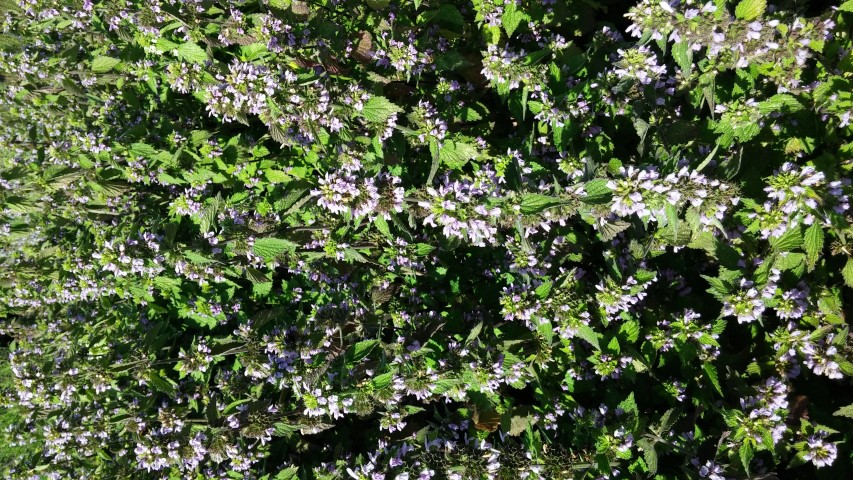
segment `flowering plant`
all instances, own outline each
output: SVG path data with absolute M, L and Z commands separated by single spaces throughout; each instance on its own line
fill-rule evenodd
M 120 478 L 159 479 L 384 479 L 847 478 L 853 476 L 853 348 L 848 307 L 853 304 L 853 189 L 852 0 L 827 9 L 790 0 L 642 0 L 632 5 L 602 0 L 0 0 L 0 341 L 2 345 L 0 474 L 9 479 Z

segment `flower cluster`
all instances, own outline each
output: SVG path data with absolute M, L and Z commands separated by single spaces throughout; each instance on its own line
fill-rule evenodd
M 241 62 L 235 60 L 229 66 L 228 74 L 219 74 L 215 77 L 218 82 L 207 87 L 207 110 L 211 116 L 216 116 L 227 122 L 233 121 L 247 114 L 260 115 L 268 111 L 268 100 L 276 95 L 281 88 L 281 84 L 296 81 L 296 76 L 288 70 L 281 72 L 274 72 L 267 67 L 253 63 Z
M 393 479 L 694 477 L 714 480 L 770 474 L 784 465 L 794 476 L 845 475 L 853 436 L 847 424 L 851 351 L 847 306 L 853 281 L 851 160 L 850 11 L 792 2 L 679 0 L 620 2 L 549 0 L 401 1 L 206 0 L 22 0 L 0 13 L 0 348 L 0 477 L 15 480 L 42 478 Z
M 444 236 L 450 238 L 455 237 L 469 242 L 474 245 L 482 246 L 496 242 L 497 227 L 495 226 L 496 218 L 502 214 L 498 205 L 489 205 L 488 200 L 498 195 L 501 190 L 501 180 L 489 166 L 484 166 L 473 179 L 451 180 L 449 176 L 445 176 L 438 188 L 430 187 L 426 189 L 427 198 L 417 204 L 429 212 L 424 221 L 425 225 L 441 227 Z

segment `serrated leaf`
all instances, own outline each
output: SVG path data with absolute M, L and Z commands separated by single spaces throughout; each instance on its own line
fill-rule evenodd
M 691 73 L 693 60 L 693 51 L 689 41 L 682 41 L 681 42 L 674 44 L 671 49 L 672 55 L 682 73 L 686 77 Z
M 343 250 L 343 256 L 344 260 L 351 263 L 352 262 L 368 263 L 371 261 L 357 250 L 353 248 L 347 248 Z
M 466 106 L 461 109 L 460 114 L 460 120 L 464 122 L 468 122 L 481 120 L 483 118 L 479 112 L 470 106 Z
M 520 435 L 526 431 L 528 427 L 534 425 L 537 421 L 536 417 L 531 415 L 515 415 L 511 417 L 509 429 L 507 433 L 511 436 L 516 436 Z
M 393 380 L 394 372 L 388 372 L 383 374 L 378 375 L 371 379 L 371 384 L 374 389 L 378 390 L 389 387 Z
M 155 389 L 170 396 L 174 396 L 176 389 L 176 384 L 171 380 L 162 376 L 156 370 L 149 370 L 146 375 L 146 378 L 149 384 Z
M 278 472 L 271 480 L 297 480 L 298 478 L 299 467 L 295 466 L 290 466 Z
M 743 0 L 735 7 L 735 16 L 739 19 L 747 21 L 751 21 L 761 16 L 764 12 L 767 6 L 766 0 Z
M 387 238 L 390 240 L 394 240 L 394 237 L 390 231 L 390 227 L 385 218 L 380 215 L 376 217 L 373 221 L 374 226 Z
M 628 229 L 631 225 L 629 222 L 621 220 L 616 220 L 614 221 L 609 221 L 600 225 L 598 230 L 602 240 L 605 241 L 609 241 L 615 238 L 620 233 Z
M 842 276 L 847 286 L 853 288 L 853 258 L 848 258 L 847 262 L 842 270 Z
M 699 343 L 705 345 L 709 345 L 717 347 L 720 347 L 720 344 L 711 335 L 706 333 L 702 333 L 698 339 Z
M 591 204 L 604 204 L 610 202 L 612 198 L 612 190 L 607 185 L 609 180 L 598 178 L 590 181 L 585 184 L 584 189 L 586 196 L 581 199 L 584 203 Z
M 549 208 L 562 204 L 564 201 L 556 197 L 535 193 L 526 193 L 521 196 L 520 207 L 521 214 L 530 215 L 539 213 Z
M 554 328 L 549 320 L 544 319 L 540 319 L 537 328 L 538 333 L 541 335 L 545 345 L 551 345 L 553 341 Z
M 452 170 L 459 170 L 470 160 L 476 157 L 478 152 L 476 147 L 468 143 L 456 141 L 447 141 L 440 147 L 439 154 L 440 161 Z
M 501 23 L 509 38 L 511 37 L 526 15 L 519 10 L 514 0 L 511 0 L 505 4 L 503 13 L 501 19 Z
M 290 0 L 269 0 L 269 6 L 282 11 L 289 9 L 291 2 Z
M 751 444 L 747 442 L 741 445 L 739 449 L 739 457 L 746 473 L 749 474 L 749 465 L 751 461 L 754 456 L 754 452 L 753 448 Z
M 378 11 L 388 7 L 389 3 L 390 5 L 390 0 L 366 0 L 366 3 L 372 8 Z
M 823 229 L 817 221 L 805 231 L 803 247 L 806 252 L 808 264 L 811 270 L 814 266 L 820 257 L 820 256 L 824 246 L 825 236 Z
M 179 294 L 180 292 L 181 280 L 169 277 L 158 276 L 153 279 L 154 286 L 162 292 L 169 292 L 173 294 Z
M 759 102 L 758 107 L 761 114 L 766 115 L 770 113 L 777 112 L 790 113 L 797 112 L 805 108 L 795 96 L 788 94 L 777 94 L 761 102 Z
M 273 285 L 273 281 L 266 281 L 268 282 L 256 283 L 252 284 L 252 292 L 255 297 L 263 297 L 268 296 L 272 289 Z
M 465 25 L 465 20 L 458 8 L 453 5 L 445 3 L 435 10 L 426 11 L 421 15 L 423 20 L 427 22 L 433 22 L 454 32 L 462 32 Z
M 264 171 L 264 175 L 268 182 L 272 184 L 279 183 L 285 183 L 291 180 L 292 177 L 283 171 L 270 169 Z
M 298 427 L 297 426 L 284 423 L 278 422 L 273 425 L 273 435 L 286 437 L 290 436 L 298 431 Z
M 551 291 L 553 286 L 553 282 L 547 281 L 538 286 L 535 290 L 537 297 L 543 300 L 547 298 Z
M 102 73 L 107 72 L 111 70 L 117 66 L 122 61 L 116 58 L 105 56 L 98 56 L 93 59 L 91 66 L 91 70 L 96 73 Z
M 601 349 L 598 338 L 598 334 L 594 331 L 588 325 L 582 324 L 578 326 L 575 336 L 582 339 L 594 347 L 595 349 L 600 351 Z
M 482 330 L 483 326 L 483 322 L 482 321 L 475 325 L 472 329 L 465 341 L 465 345 L 469 345 L 472 342 L 478 337 Z
M 653 444 L 650 440 L 643 438 L 636 443 L 642 449 L 646 466 L 649 470 L 649 474 L 653 475 L 657 472 L 658 466 L 658 456 Z
M 711 383 L 717 393 L 721 396 L 723 396 L 723 392 L 719 381 L 717 369 L 714 365 L 708 363 L 704 363 L 702 368 L 708 379 Z
M 277 142 L 282 145 L 288 145 L 291 143 L 289 139 L 283 130 L 275 123 L 270 123 L 268 126 L 270 133 L 270 137 Z
M 837 410 L 832 414 L 835 416 L 841 416 L 849 418 L 853 418 L 853 404 L 851 404 L 844 407 L 842 407 Z
M 637 340 L 641 331 L 640 326 L 638 322 L 632 320 L 624 322 L 620 328 L 620 332 L 624 334 L 629 342 L 633 343 Z
M 803 240 L 800 229 L 798 226 L 788 230 L 780 236 L 775 238 L 770 238 L 770 244 L 776 252 L 789 252 L 802 246 Z
M 360 341 L 350 347 L 348 350 L 346 358 L 348 363 L 355 363 L 366 357 L 380 342 L 374 339 L 375 340 L 366 340 Z
M 639 412 L 633 392 L 631 392 L 623 401 L 619 403 L 618 407 L 622 409 L 626 413 L 632 413 L 635 415 L 639 415 Z
M 402 112 L 402 108 L 396 105 L 383 96 L 373 96 L 363 105 L 363 109 L 360 113 L 362 117 L 371 122 L 382 123 L 386 122 L 392 115 Z
M 424 243 L 419 243 L 415 245 L 415 254 L 418 256 L 426 256 L 436 248 L 431 245 Z
M 203 63 L 210 59 L 209 58 L 206 51 L 198 45 L 191 42 L 180 44 L 175 51 L 180 59 L 193 63 Z
M 216 260 L 211 259 L 197 252 L 189 250 L 186 250 L 182 252 L 185 259 L 186 259 L 191 263 L 197 265 L 206 265 L 216 263 Z
M 291 241 L 283 239 L 273 238 L 259 238 L 261 239 L 256 239 L 253 248 L 253 252 L 257 255 L 261 256 L 266 261 L 271 261 L 275 259 L 280 255 L 286 252 L 291 253 L 295 252 L 298 245 Z
M 806 258 L 806 255 L 798 252 L 788 252 L 785 254 L 779 255 L 774 263 L 774 267 L 780 270 L 780 271 L 795 270 L 799 267 L 801 267 Z

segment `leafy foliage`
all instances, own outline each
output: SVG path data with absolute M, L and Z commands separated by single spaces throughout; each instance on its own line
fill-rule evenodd
M 0 267 L 2 433 L 0 472 L 4 478 L 300 479 L 557 478 L 851 478 L 853 344 L 847 306 L 853 304 L 853 218 L 850 207 L 853 134 L 852 2 L 827 10 L 793 1 L 602 1 L 192 0 L 184 1 L 0 0 Z

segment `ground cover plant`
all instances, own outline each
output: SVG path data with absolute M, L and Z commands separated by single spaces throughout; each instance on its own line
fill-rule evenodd
M 852 1 L 832 5 L 793 1 L 455 0 L 0 0 L 0 331 L 3 348 L 0 476 L 11 479 L 612 479 L 853 478 L 853 352 L 847 307 L 853 303 L 853 218 L 850 207 L 853 142 Z

